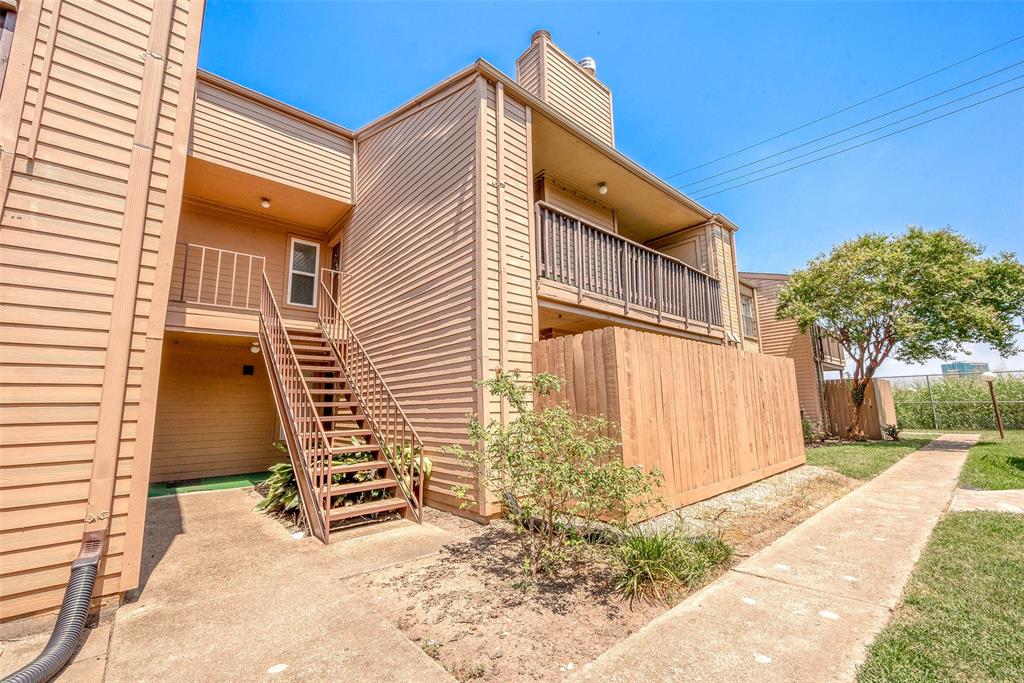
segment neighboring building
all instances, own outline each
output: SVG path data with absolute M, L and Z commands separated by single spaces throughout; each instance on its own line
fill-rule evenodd
M 942 364 L 941 369 L 943 375 L 952 375 L 979 374 L 990 371 L 989 363 L 983 362 L 978 362 L 959 361 L 955 362 Z
M 824 372 L 841 372 L 845 366 L 844 352 L 837 340 L 823 333 L 816 327 L 803 334 L 793 320 L 781 320 L 776 317 L 779 292 L 790 277 L 783 274 L 740 272 L 741 282 L 750 283 L 756 294 L 757 322 L 760 328 L 760 338 L 761 348 L 764 353 L 792 358 L 795 364 L 800 405 L 804 417 L 814 423 L 827 425 L 826 404 L 824 398 Z
M 418 516 L 421 503 L 456 511 L 452 485 L 476 481 L 476 474 L 439 450 L 450 443 L 466 443 L 466 413 L 475 412 L 484 420 L 507 414 L 476 382 L 501 368 L 532 372 L 532 343 L 546 337 L 616 325 L 756 351 L 773 324 L 754 278 L 744 287 L 735 268 L 735 227 L 615 150 L 611 97 L 590 63 L 576 63 L 539 30 L 519 60 L 514 81 L 481 59 L 360 130 L 349 130 L 197 69 L 203 0 L 109 4 L 83 0 L 20 2 L 0 97 L 2 240 L 2 464 L 0 470 L 0 619 L 58 606 L 84 531 L 109 532 L 97 595 L 115 595 L 138 586 L 148 484 L 262 470 L 281 457 L 272 444 L 279 438 L 308 460 L 300 488 L 314 534 L 326 538 L 331 521 L 360 514 L 402 509 Z M 388 472 L 383 450 L 409 464 L 422 452 L 433 459 L 433 473 L 425 490 L 416 470 L 335 485 L 331 473 Z M 500 510 L 483 498 L 466 512 L 482 519 Z M 334 458 L 368 452 L 377 460 L 339 466 Z M 333 509 L 330 500 L 364 492 L 356 506 Z

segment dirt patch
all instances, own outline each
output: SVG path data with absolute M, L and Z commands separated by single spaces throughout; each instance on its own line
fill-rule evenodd
M 522 588 L 521 557 L 513 528 L 502 521 L 485 526 L 428 509 L 427 521 L 457 534 L 461 538 L 438 555 L 347 580 L 345 588 L 363 593 L 372 608 L 387 618 L 459 680 L 518 681 L 560 681 L 668 609 L 666 605 L 624 602 L 611 592 L 612 566 L 596 553 L 567 566 L 556 576 L 539 580 L 527 589 Z M 738 555 L 745 556 L 770 542 L 853 488 L 852 481 L 822 468 L 802 467 L 653 520 L 652 526 L 681 526 L 689 534 L 717 533 L 733 545 Z
M 691 535 L 709 534 L 721 537 L 733 546 L 736 558 L 741 559 L 754 553 L 862 483 L 824 468 L 806 465 L 661 516 L 649 523 L 656 526 L 678 526 Z

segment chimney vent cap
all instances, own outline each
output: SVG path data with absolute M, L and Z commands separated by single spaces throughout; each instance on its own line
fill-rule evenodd
M 549 30 L 541 29 L 534 32 L 531 37 L 531 42 L 536 42 L 544 38 L 550 41 L 552 38 Z
M 588 56 L 583 58 L 578 62 L 579 66 L 585 70 L 592 75 L 596 77 L 596 60 L 593 58 Z

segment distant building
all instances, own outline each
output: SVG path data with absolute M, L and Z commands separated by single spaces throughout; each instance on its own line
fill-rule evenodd
M 977 374 L 989 371 L 989 364 L 984 362 L 973 362 L 959 361 L 957 362 L 942 364 L 941 368 L 943 375 Z

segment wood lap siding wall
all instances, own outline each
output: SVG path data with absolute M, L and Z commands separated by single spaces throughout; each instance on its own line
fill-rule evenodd
M 459 505 L 451 493 L 451 485 L 462 483 L 469 473 L 438 449 L 453 442 L 466 443 L 466 415 L 480 408 L 474 380 L 479 376 L 480 345 L 477 270 L 478 259 L 476 148 L 479 99 L 474 81 L 464 81 L 358 140 L 359 154 L 356 203 L 342 234 L 342 266 L 348 277 L 342 306 L 363 344 L 421 436 L 434 466 L 427 497 L 432 504 Z
M 176 227 L 202 8 L 200 0 L 179 0 L 172 5 L 125 1 L 115 5 L 88 0 L 23 3 L 0 105 L 5 148 L 0 243 L 0 302 L 3 314 L 0 378 L 0 619 L 53 608 L 60 604 L 70 565 L 80 545 L 98 440 L 111 433 L 117 460 L 110 542 L 97 583 L 97 595 L 111 595 L 137 586 L 154 411 L 169 275 Z M 170 12 L 170 35 L 155 30 L 164 12 Z M 127 352 L 127 374 L 122 376 L 116 358 Z M 146 101 L 144 78 L 156 88 Z M 125 328 L 119 327 L 119 310 L 128 312 Z M 104 419 L 100 402 L 117 412 Z M 145 129 L 155 106 L 155 128 Z M 156 49 L 163 59 L 143 57 Z
M 190 150 L 195 157 L 336 199 L 348 203 L 352 202 L 353 143 L 349 139 L 222 89 L 208 82 L 199 82 Z
M 795 372 L 800 406 L 806 418 L 813 422 L 820 422 L 823 416 L 821 412 L 818 375 L 815 366 L 810 336 L 801 333 L 793 320 L 778 320 L 775 313 L 778 303 L 779 292 L 786 282 L 785 278 L 760 278 L 755 274 L 748 274 L 743 277 L 756 286 L 758 315 L 762 352 L 766 354 L 789 357 L 794 361 Z
M 152 460 L 151 481 L 166 481 L 262 471 L 285 458 L 272 444 L 278 439 L 278 421 L 264 361 L 249 351 L 250 339 L 246 337 L 227 339 L 207 335 L 179 334 L 165 341 Z M 253 366 L 253 375 L 243 375 L 243 365 Z
M 534 370 L 555 373 L 568 379 L 561 393 L 537 400 L 542 407 L 566 400 L 574 411 L 587 414 L 603 414 L 620 424 L 623 463 L 663 472 L 665 501 L 673 507 L 689 504 L 799 465 L 805 462 L 792 362 L 788 360 L 690 340 L 618 328 L 609 328 L 535 343 Z

